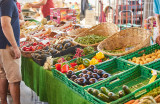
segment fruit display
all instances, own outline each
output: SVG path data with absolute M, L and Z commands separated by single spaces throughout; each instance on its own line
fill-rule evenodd
M 91 57 L 91 60 L 87 58 L 78 57 L 76 60 L 77 61 L 73 61 L 69 63 L 65 62 L 64 63 L 69 65 L 70 66 L 67 71 L 70 70 L 74 71 L 74 72 L 82 70 L 86 68 L 90 65 L 95 65 L 108 60 L 110 59 L 107 57 L 105 57 L 105 55 L 103 53 L 99 52 L 97 53 L 96 54 L 92 59 Z M 62 64 L 62 65 L 64 64 L 60 63 L 58 64 Z M 75 57 L 74 55 L 73 59 Z M 57 67 L 56 69 L 58 70 Z M 72 65 L 73 64 L 75 65 Z
M 134 100 L 129 101 L 124 104 L 159 104 L 160 102 L 160 95 L 159 95 L 154 98 L 151 96 L 147 96 L 140 99 Z
M 45 50 L 50 44 L 50 42 L 49 42 L 45 44 L 44 44 L 41 42 L 33 42 L 29 44 L 28 42 L 27 46 L 23 46 L 21 50 L 25 52 L 31 52 L 29 51 L 35 52 L 35 51 L 44 49 Z
M 144 55 L 140 57 L 133 57 L 132 59 L 128 59 L 128 61 L 133 62 L 137 64 L 143 64 L 141 65 L 149 63 L 160 58 L 160 50 L 154 50 L 156 51 L 152 53 L 147 55 L 146 54 L 142 54 Z
M 131 93 L 131 92 L 128 86 L 124 85 L 123 84 L 122 90 L 121 90 L 118 92 L 114 93 L 109 90 L 105 87 L 101 87 L 100 90 L 95 89 L 91 88 L 88 89 L 87 92 L 98 98 L 103 101 L 108 103 L 113 101 L 117 101 L 116 100 L 125 96 Z
M 102 41 L 108 37 L 96 35 L 94 34 L 90 34 L 92 35 L 82 36 L 84 37 L 79 37 L 76 39 L 74 40 L 77 42 L 81 44 L 89 45 L 101 42 Z
M 111 75 L 103 70 L 97 69 L 96 70 L 96 66 L 92 65 L 91 65 L 85 70 L 81 71 L 81 73 L 75 73 L 71 70 L 69 70 L 66 74 L 66 75 L 69 79 L 82 86 L 84 86 L 96 83 L 97 82 L 105 79 L 111 76 Z

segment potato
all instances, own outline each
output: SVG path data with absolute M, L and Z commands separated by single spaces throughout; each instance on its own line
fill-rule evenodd
M 157 57 L 155 56 L 150 57 L 153 59 L 154 59 Z
M 145 58 L 150 58 L 150 55 L 146 55 Z
M 156 52 L 160 54 L 160 50 L 159 50 Z
M 160 58 L 160 54 L 158 54 L 158 58 Z
M 147 64 L 149 62 L 145 61 L 144 60 L 144 64 Z
M 140 61 L 140 64 L 143 65 L 145 63 L 142 61 Z
M 154 52 L 150 55 L 155 56 L 155 53 Z
M 146 60 L 145 57 L 142 57 L 141 60 L 144 61 Z
M 128 61 L 133 61 L 130 59 L 128 59 Z
M 153 59 L 151 58 L 146 58 L 146 61 L 149 62 L 153 61 Z
M 133 56 L 132 60 L 136 60 L 138 58 L 134 57 Z
M 140 64 L 141 63 L 136 61 L 136 64 Z
M 155 52 L 156 54 L 158 50 L 156 48 Z

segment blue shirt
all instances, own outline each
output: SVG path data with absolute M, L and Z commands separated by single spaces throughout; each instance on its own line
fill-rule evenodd
M 13 29 L 14 35 L 16 41 L 18 46 L 20 46 L 20 28 L 19 19 L 19 15 L 17 7 L 15 0 L 2 0 L 0 3 L 0 17 L 5 16 L 9 16 L 11 19 L 11 25 Z M 12 46 L 11 45 L 5 36 L 2 30 L 1 21 L 0 22 L 0 49 L 5 49 L 6 47 L 6 45 Z
M 154 0 L 154 13 L 156 14 L 160 14 L 160 0 Z

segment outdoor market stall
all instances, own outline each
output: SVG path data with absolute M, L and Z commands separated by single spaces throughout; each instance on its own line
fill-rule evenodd
M 114 104 L 120 104 L 134 102 L 142 96 L 147 93 L 152 97 L 155 88 L 159 87 L 160 82 L 158 69 L 160 66 L 158 65 L 160 56 L 160 51 L 159 53 L 160 46 L 156 44 L 149 47 L 150 36 L 149 32 L 144 29 L 140 28 L 130 28 L 125 30 L 119 31 L 118 27 L 114 24 L 110 23 L 103 23 L 94 26 L 90 28 L 82 28 L 82 26 L 74 25 L 69 22 L 62 22 L 59 24 L 44 19 L 41 23 L 37 23 L 34 21 L 30 22 L 26 22 L 26 26 L 23 26 L 21 31 L 23 36 L 21 43 L 22 59 L 22 74 L 23 80 L 27 86 L 31 88 L 39 97 L 41 101 L 51 104 L 101 104 L 109 103 Z M 159 102 L 158 98 L 159 92 L 153 96 L 157 102 Z M 143 42 L 139 39 L 143 38 Z M 142 100 L 137 100 L 139 102 Z

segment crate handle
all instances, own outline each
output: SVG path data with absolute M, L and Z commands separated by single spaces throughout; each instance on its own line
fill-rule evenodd
M 113 78 L 110 82 L 109 80 L 109 84 L 115 83 L 116 82 L 120 80 L 118 77 L 114 79 Z
M 147 49 L 144 49 L 140 51 L 139 50 L 138 54 L 144 53 L 146 50 Z
M 76 84 L 74 84 L 76 83 L 72 81 L 72 85 L 78 88 L 78 85 Z
M 148 92 L 147 91 L 147 90 L 145 86 L 139 89 L 140 90 L 135 91 L 135 95 L 134 93 L 135 98 L 138 98 L 142 95 Z
M 93 96 L 93 100 L 98 104 L 101 104 L 103 102 L 98 100 L 100 99 L 94 97 Z

